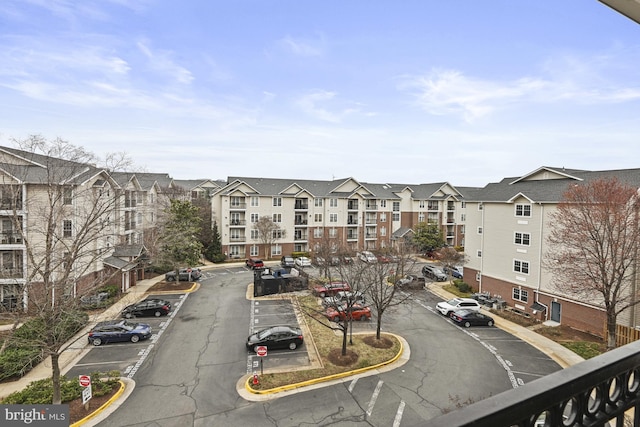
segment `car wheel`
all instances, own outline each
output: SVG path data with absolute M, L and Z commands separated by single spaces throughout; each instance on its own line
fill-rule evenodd
M 470 321 L 469 323 L 468 321 L 464 323 L 464 327 L 467 328 L 471 326 Z
M 130 339 L 132 341 L 130 342 L 137 343 L 140 339 L 141 338 L 137 335 L 132 335 Z
M 95 338 L 92 340 L 92 344 L 95 346 L 100 346 L 102 344 L 102 340 L 99 338 Z
M 173 277 L 169 277 L 165 279 L 170 282 L 171 282 L 175 280 L 175 278 Z
M 163 314 L 159 311 L 155 311 L 154 315 L 155 317 L 159 317 Z
M 132 318 L 133 317 L 131 313 L 126 313 L 124 317 L 128 319 Z
M 320 295 L 321 298 L 323 298 L 327 295 L 323 292 L 321 292 Z
M 492 325 L 493 327 L 494 322 L 490 320 L 489 322 L 488 320 L 487 326 L 491 327 Z
M 331 319 L 332 322 L 337 322 L 339 321 L 339 317 L 338 316 L 336 316 L 332 318 Z
M 297 348 L 297 344 L 295 342 L 291 342 L 289 345 L 289 349 L 291 350 L 295 350 Z
M 362 315 L 359 320 L 361 321 L 365 321 L 369 319 L 366 315 Z

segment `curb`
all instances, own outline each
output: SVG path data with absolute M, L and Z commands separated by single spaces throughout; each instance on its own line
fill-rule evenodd
M 120 379 L 120 389 L 108 400 L 102 405 L 90 414 L 75 423 L 71 424 L 70 427 L 77 427 L 83 425 L 92 419 L 97 416 L 119 398 L 124 392 L 126 387 L 124 382 Z

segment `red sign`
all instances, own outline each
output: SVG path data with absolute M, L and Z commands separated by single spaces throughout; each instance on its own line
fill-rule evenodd
M 258 346 L 256 349 L 256 354 L 261 357 L 267 356 L 267 347 L 265 346 Z
M 90 376 L 86 375 L 79 375 L 79 384 L 83 387 L 89 387 L 91 384 L 91 380 Z

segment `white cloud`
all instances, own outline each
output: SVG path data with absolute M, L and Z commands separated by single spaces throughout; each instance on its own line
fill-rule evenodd
M 307 57 L 320 56 L 323 54 L 324 48 L 323 49 L 324 41 L 322 37 L 318 40 L 300 39 L 295 39 L 289 35 L 280 40 L 280 44 L 295 55 Z
M 149 42 L 145 40 L 142 40 L 137 43 L 139 49 L 147 58 L 152 69 L 163 73 L 179 83 L 186 84 L 190 84 L 194 79 L 192 73 L 187 69 L 177 64 L 170 58 L 171 53 L 167 51 L 152 51 L 150 47 L 148 46 Z

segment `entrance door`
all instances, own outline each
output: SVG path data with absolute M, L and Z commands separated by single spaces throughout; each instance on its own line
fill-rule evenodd
M 552 302 L 551 305 L 551 313 L 550 320 L 560 323 L 561 315 L 561 304 L 557 302 Z

